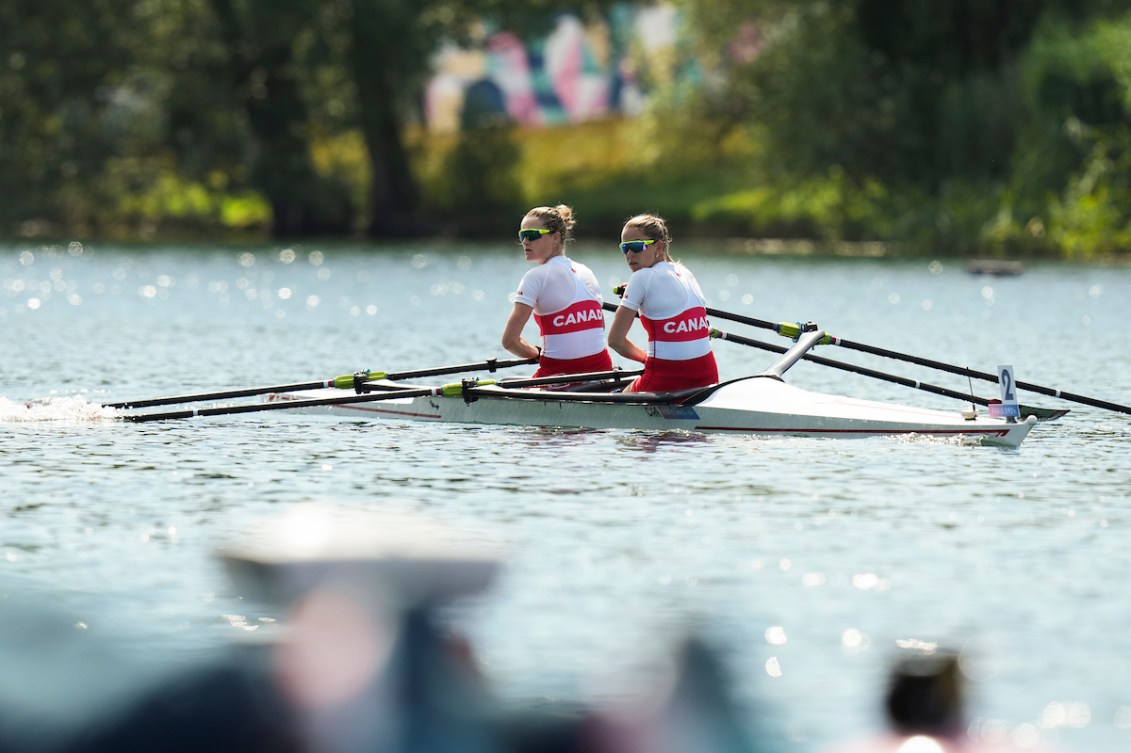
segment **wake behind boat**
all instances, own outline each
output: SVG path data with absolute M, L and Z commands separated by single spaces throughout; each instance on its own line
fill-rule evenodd
M 994 446 L 1018 447 L 1036 422 L 1034 416 L 1019 420 L 911 407 L 808 391 L 783 382 L 782 374 L 825 336 L 824 332 L 809 332 L 766 372 L 704 388 L 670 393 L 610 393 L 608 384 L 578 391 L 549 390 L 541 388 L 560 379 L 518 380 L 485 383 L 474 379 L 438 388 L 387 380 L 358 383 L 358 396 L 342 399 L 334 388 L 268 395 L 268 400 L 302 409 L 327 410 L 352 416 L 432 422 L 604 429 L 627 429 L 778 436 L 857 438 L 880 436 L 918 436 L 954 439 Z M 614 376 L 608 374 L 576 375 L 567 379 Z

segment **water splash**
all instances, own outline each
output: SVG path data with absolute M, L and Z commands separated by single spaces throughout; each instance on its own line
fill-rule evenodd
M 79 396 L 56 397 L 26 401 L 16 401 L 0 396 L 0 423 L 63 422 L 87 422 L 113 418 L 117 417 L 117 411 L 99 404 L 89 402 L 85 397 Z

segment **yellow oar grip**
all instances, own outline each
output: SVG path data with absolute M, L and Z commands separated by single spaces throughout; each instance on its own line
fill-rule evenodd
M 777 325 L 777 331 L 780 335 L 797 340 L 802 332 L 802 328 L 798 324 L 794 323 L 782 322 Z
M 355 386 L 356 374 L 336 376 L 332 381 L 332 386 L 337 389 L 353 389 Z M 365 381 L 371 381 L 385 379 L 388 374 L 385 372 L 382 371 L 378 372 L 365 372 Z
M 462 382 L 445 384 L 439 388 L 438 393 L 443 396 L 462 396 L 465 384 Z M 496 380 L 477 380 L 472 386 L 484 386 L 496 384 Z

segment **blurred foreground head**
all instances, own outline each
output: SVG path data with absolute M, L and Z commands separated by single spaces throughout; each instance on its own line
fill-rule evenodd
M 493 701 L 478 673 L 467 641 L 444 626 L 439 613 L 454 601 L 478 595 L 489 587 L 502 563 L 499 551 L 467 540 L 474 537 L 466 531 L 419 518 L 353 513 L 307 506 L 264 526 L 256 535 L 224 549 L 220 555 L 241 592 L 271 604 L 284 615 L 284 627 L 272 650 L 272 673 L 276 687 L 288 705 L 304 750 L 321 753 L 495 753 L 494 730 L 489 722 Z
M 950 652 L 908 655 L 898 659 L 891 670 L 885 701 L 885 709 L 892 727 L 901 734 L 910 735 L 952 736 L 962 732 L 965 725 L 965 703 L 962 673 L 958 655 Z
M 444 618 L 445 606 L 486 590 L 501 562 L 498 551 L 460 544 L 476 538 L 468 529 L 447 530 L 384 516 L 326 519 L 307 509 L 223 551 L 241 594 L 268 602 L 284 618 L 275 634 L 141 676 L 127 676 L 126 666 L 114 655 L 96 663 L 89 635 L 48 631 L 28 620 L 0 620 L 0 753 L 605 753 L 765 753 L 768 743 L 749 734 L 749 710 L 734 702 L 724 665 L 716 651 L 694 637 L 687 639 L 637 701 L 624 707 L 501 703 L 478 670 L 470 646 Z

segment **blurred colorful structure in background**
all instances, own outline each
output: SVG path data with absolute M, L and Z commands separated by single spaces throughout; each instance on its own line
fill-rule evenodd
M 632 116 L 638 114 L 652 89 L 676 80 L 696 81 L 702 78 L 700 67 L 689 54 L 685 40 L 685 26 L 676 8 L 662 4 L 644 8 L 614 7 L 600 20 L 587 24 L 575 14 L 558 14 L 552 19 L 548 36 L 525 39 L 506 29 L 485 30 L 474 50 L 447 44 L 435 55 L 434 74 L 425 88 L 423 112 L 427 129 L 433 132 L 454 132 L 460 130 L 467 112 L 493 113 L 522 126 L 554 125 L 580 122 L 613 115 Z

